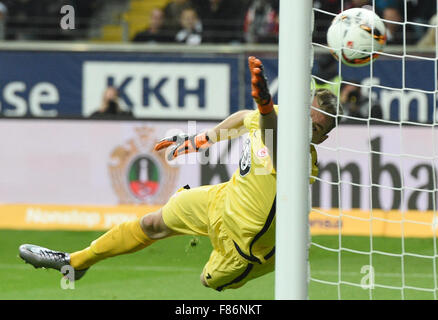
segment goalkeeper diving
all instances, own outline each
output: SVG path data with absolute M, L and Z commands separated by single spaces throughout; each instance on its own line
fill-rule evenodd
M 215 127 L 211 129 L 193 136 L 177 135 L 163 139 L 156 144 L 155 151 L 167 149 L 169 160 L 188 153 L 204 151 L 219 140 L 236 138 L 236 131 L 240 134 L 248 133 L 238 168 L 229 181 L 215 185 L 207 185 L 191 189 L 188 185 L 178 190 L 160 210 L 145 215 L 141 218 L 117 225 L 92 242 L 87 248 L 71 253 L 56 251 L 35 245 L 24 244 L 19 247 L 19 254 L 22 259 L 36 267 L 51 268 L 60 270 L 65 266 L 71 266 L 76 280 L 80 279 L 91 266 L 104 259 L 141 250 L 162 239 L 178 235 L 209 236 L 213 249 L 210 256 L 201 273 L 200 280 L 204 286 L 220 291 L 230 288 L 239 288 L 249 281 L 273 271 L 275 266 L 276 165 L 277 147 L 288 148 L 287 144 L 278 147 L 276 141 L 278 106 L 274 106 L 261 60 L 250 56 L 248 60 L 251 77 L 252 96 L 258 107 L 256 110 L 242 110 L 231 115 Z M 328 138 L 328 134 L 336 125 L 337 110 L 342 110 L 335 95 L 328 90 L 320 89 L 315 91 L 310 114 L 312 121 L 312 145 L 308 145 L 311 156 L 311 176 L 318 175 L 317 154 L 313 144 L 320 144 Z M 293 101 L 286 108 L 298 108 Z M 231 132 L 227 136 L 222 132 Z M 294 159 L 289 162 L 294 165 Z

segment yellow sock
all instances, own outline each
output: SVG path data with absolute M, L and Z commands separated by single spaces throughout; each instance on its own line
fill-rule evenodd
M 118 225 L 114 227 L 97 239 L 92 242 L 90 246 L 83 250 L 70 254 L 70 263 L 75 269 L 80 270 L 85 269 L 99 261 L 106 258 L 122 254 L 135 252 L 144 248 L 156 241 L 149 239 L 142 229 L 140 223 L 140 219 L 127 222 Z

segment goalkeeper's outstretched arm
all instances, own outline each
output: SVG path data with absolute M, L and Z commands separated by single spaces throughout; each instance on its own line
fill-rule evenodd
M 207 131 L 207 135 L 208 135 L 212 143 L 218 142 L 223 140 L 232 139 L 236 138 L 248 132 L 247 131 L 244 125 L 244 120 L 247 115 L 252 111 L 250 110 L 241 110 L 231 115 L 224 120 L 219 124 L 213 128 Z
M 259 125 L 261 130 L 261 134 L 262 140 L 265 145 L 268 149 L 273 165 L 273 166 L 276 171 L 276 165 L 277 143 L 277 126 L 278 120 L 277 113 L 273 110 L 266 114 L 261 114 L 259 121 Z
M 268 149 L 274 168 L 276 169 L 277 139 L 277 114 L 275 110 L 272 98 L 268 87 L 267 80 L 265 76 L 262 62 L 258 59 L 252 56 L 248 58 L 250 73 L 251 71 L 251 78 L 252 96 L 257 105 L 261 115 L 259 118 L 259 124 L 261 131 L 261 137 L 263 142 Z
M 213 144 L 222 140 L 237 138 L 247 132 L 244 126 L 244 119 L 251 110 L 242 110 L 233 114 L 211 129 L 195 135 L 191 135 L 181 134 L 165 138 L 159 141 L 155 146 L 156 151 L 171 147 L 170 152 L 168 154 L 168 160 L 172 160 L 180 155 L 204 150 L 208 148 Z M 262 141 L 268 149 L 274 167 L 276 170 L 277 134 L 277 115 L 274 109 L 273 101 L 269 91 L 266 78 L 264 74 L 263 66 L 260 60 L 254 57 L 249 57 L 249 66 L 251 74 L 252 95 L 257 105 L 261 115 L 259 122 Z
M 180 134 L 164 138 L 157 143 L 154 149 L 157 151 L 165 149 L 169 147 L 171 148 L 167 155 L 169 162 L 180 155 L 204 150 L 208 148 L 213 144 L 221 140 L 237 138 L 247 132 L 246 128 L 244 126 L 244 120 L 246 115 L 252 111 L 248 110 L 242 110 L 231 115 L 219 124 L 213 128 L 204 132 L 194 135 Z

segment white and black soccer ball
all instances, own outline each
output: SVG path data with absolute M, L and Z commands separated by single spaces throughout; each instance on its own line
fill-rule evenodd
M 350 66 L 364 66 L 368 64 L 379 56 L 379 51 L 382 51 L 386 43 L 386 28 L 380 17 L 371 10 L 363 8 L 353 8 L 344 11 L 337 15 L 333 20 L 327 32 L 327 42 L 330 49 L 335 58 Z

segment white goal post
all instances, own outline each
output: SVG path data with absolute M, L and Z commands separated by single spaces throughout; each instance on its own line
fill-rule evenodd
M 312 189 L 314 205 L 309 216 L 310 223 L 313 227 L 310 254 L 309 297 L 329 299 L 438 299 L 438 247 L 437 243 L 438 217 L 438 114 L 437 110 L 438 90 L 437 1 L 424 1 L 422 5 L 434 5 L 435 20 L 419 22 L 411 20 L 412 15 L 408 8 L 421 1 L 402 0 L 399 10 L 401 21 L 386 20 L 381 16 L 385 24 L 396 26 L 402 36 L 400 50 L 390 50 L 380 53 L 380 58 L 363 67 L 351 68 L 339 63 L 336 77 L 312 75 L 321 85 L 330 88 L 340 96 L 345 88 L 357 91 L 356 104 L 349 101 L 345 104 L 340 126 L 331 132 L 328 140 L 317 147 L 320 172 Z M 428 37 L 429 47 L 423 47 L 423 43 L 414 37 L 414 33 L 423 28 L 428 30 L 423 35 Z M 313 7 L 314 12 L 333 18 L 339 12 L 329 12 Z M 328 50 L 326 43 L 312 43 L 315 48 Z M 372 0 L 369 9 L 375 10 L 376 1 Z M 291 250 L 296 245 L 290 242 Z M 340 0 L 342 12 L 344 2 Z M 359 109 L 353 110 L 352 105 Z
M 308 242 L 309 182 L 309 138 L 310 96 L 310 69 L 312 1 L 302 1 L 280 0 L 279 70 L 279 95 L 278 102 L 280 107 L 278 121 L 277 190 L 276 245 L 275 296 L 277 300 L 300 300 L 307 299 L 308 274 Z
M 329 54 L 327 43 L 312 43 L 312 14 L 325 14 L 330 19 L 340 12 L 329 12 L 311 5 L 319 1 L 300 1 L 280 0 L 279 80 L 278 103 L 280 107 L 278 121 L 276 248 L 275 298 L 279 300 L 326 299 L 438 299 L 438 76 L 438 1 L 426 2 L 435 5 L 435 18 L 428 21 L 410 20 L 411 14 L 408 10 L 416 1 L 402 0 L 401 21 L 386 20 L 381 16 L 386 25 L 396 25 L 403 36 L 402 44 L 380 53 L 380 58 L 365 66 L 354 68 L 339 63 L 335 77 L 311 73 L 313 51 L 325 51 Z M 319 86 L 327 88 L 340 97 L 345 87 L 357 93 L 356 100 L 362 97 L 360 109 L 352 109 L 351 104 L 344 104 L 344 115 L 336 120 L 341 124 L 329 134 L 329 139 L 316 147 L 320 172 L 312 188 L 313 206 L 310 202 L 309 185 L 310 100 L 312 80 L 317 80 Z M 422 28 L 427 29 L 425 41 L 414 42 L 412 31 L 419 32 Z M 376 10 L 376 0 L 370 0 L 368 9 Z M 341 11 L 345 11 L 344 1 L 340 0 Z M 313 232 L 310 241 L 309 224 Z M 426 42 L 431 46 L 423 47 Z

